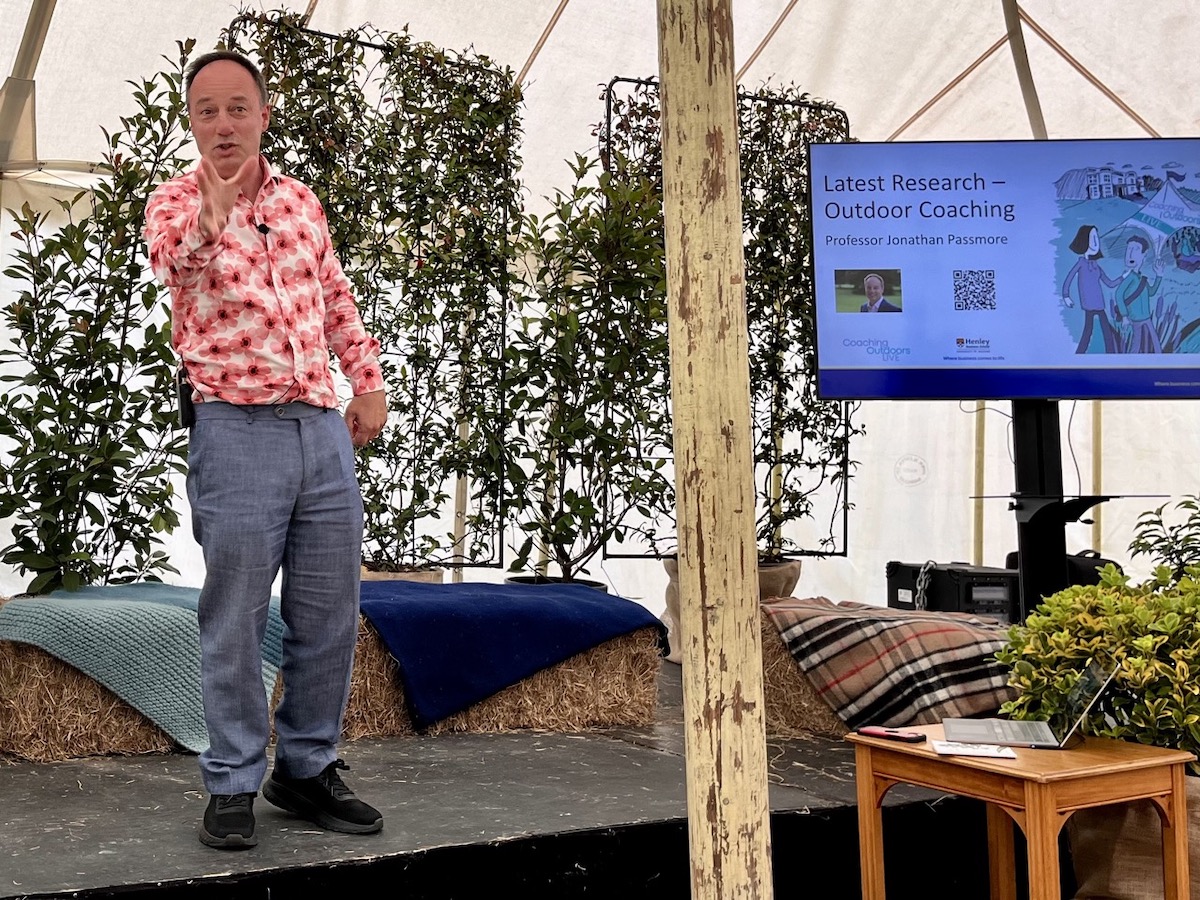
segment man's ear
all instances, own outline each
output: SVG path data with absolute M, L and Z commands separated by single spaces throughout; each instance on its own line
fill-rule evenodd
M 264 103 L 262 111 L 262 127 L 264 131 L 269 127 L 270 120 L 271 106 Z

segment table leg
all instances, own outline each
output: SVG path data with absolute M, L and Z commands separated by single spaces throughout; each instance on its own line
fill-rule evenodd
M 1000 806 L 986 803 L 988 844 L 990 900 L 1016 900 L 1014 821 Z
M 1026 796 L 1025 834 L 1028 847 L 1029 900 L 1061 900 L 1058 839 L 1061 823 L 1055 807 L 1052 787 L 1027 781 L 1025 785 Z
M 1168 900 L 1181 900 L 1190 896 L 1189 851 L 1187 828 L 1188 824 L 1184 766 L 1175 764 L 1172 768 L 1172 793 L 1168 800 L 1162 827 L 1163 855 L 1164 896 Z
M 881 793 L 878 789 L 872 763 L 872 752 L 870 747 L 856 744 L 856 786 L 859 830 L 862 900 L 885 900 L 885 889 L 882 829 Z

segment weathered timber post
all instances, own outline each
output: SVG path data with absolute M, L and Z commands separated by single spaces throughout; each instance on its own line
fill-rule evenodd
M 678 529 L 688 814 L 693 898 L 770 898 L 772 894 L 754 496 L 742 227 L 731 8 L 730 0 L 658 0 L 664 199 Z

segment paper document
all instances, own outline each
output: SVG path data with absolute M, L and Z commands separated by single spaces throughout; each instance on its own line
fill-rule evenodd
M 1004 758 L 1016 758 L 1015 750 L 1011 747 L 989 744 L 976 744 L 934 740 L 930 744 L 938 755 L 957 755 Z

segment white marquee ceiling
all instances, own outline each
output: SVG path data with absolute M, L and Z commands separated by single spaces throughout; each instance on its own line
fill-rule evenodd
M 733 0 L 734 30 L 742 84 L 752 88 L 766 81 L 792 82 L 847 109 L 855 136 L 862 140 L 905 139 L 1019 138 L 1032 136 L 1006 31 L 1002 0 L 850 0 Z M 526 181 L 534 197 L 546 193 L 565 173 L 562 161 L 592 146 L 591 126 L 602 117 L 599 90 L 613 75 L 648 76 L 658 72 L 654 0 L 318 0 L 251 4 L 252 8 L 309 10 L 312 28 L 334 32 L 369 22 L 386 31 L 408 27 L 414 36 L 454 50 L 472 47 L 519 72 L 526 68 Z M 1195 133 L 1198 113 L 1189 91 L 1198 26 L 1186 0 L 1167 0 L 1139 10 L 1116 0 L 1032 0 L 1021 5 L 1029 64 L 1050 137 L 1141 136 L 1149 129 L 1167 135 Z M 225 0 L 56 1 L 36 71 L 38 156 L 47 160 L 96 160 L 103 147 L 99 127 L 131 109 L 126 82 L 155 71 L 181 38 L 195 37 L 200 47 L 210 46 L 240 7 Z M 33 0 L 0 0 L 0 73 L 11 75 Z M 908 120 L 940 96 L 914 123 Z

